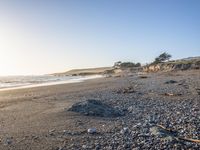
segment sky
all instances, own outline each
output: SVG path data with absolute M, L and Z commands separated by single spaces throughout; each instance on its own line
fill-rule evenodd
M 200 56 L 200 0 L 104 0 L 13 0 L 0 0 L 0 75 L 26 75 L 43 74 L 66 71 L 71 69 L 111 66 L 117 61 L 123 61 L 140 62 L 143 64 L 153 61 L 156 56 L 163 52 L 168 52 L 176 59 L 194 56 Z

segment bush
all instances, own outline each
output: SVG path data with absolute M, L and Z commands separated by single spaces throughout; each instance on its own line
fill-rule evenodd
M 156 57 L 154 62 L 153 63 L 155 64 L 167 61 L 172 57 L 171 55 L 165 52 L 161 54 L 157 57 Z
M 136 62 L 135 67 L 141 67 L 141 63 L 137 63 Z
M 115 63 L 114 66 L 116 68 L 128 68 L 137 67 L 141 67 L 141 64 L 139 63 L 135 63 L 137 64 L 130 62 L 123 62 L 119 61 Z

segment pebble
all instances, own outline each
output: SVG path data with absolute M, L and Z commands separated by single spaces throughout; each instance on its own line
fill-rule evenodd
M 90 128 L 86 131 L 91 134 L 95 134 L 97 132 L 96 128 Z
M 4 145 L 5 143 L 5 145 L 9 145 L 12 144 L 12 138 L 6 138 Z
M 101 147 L 98 143 L 95 148 L 95 150 L 100 150 Z
M 49 135 L 53 136 L 55 131 L 55 129 L 51 129 L 53 130 L 49 130 Z
M 124 127 L 120 132 L 122 134 L 126 134 L 128 132 L 129 128 L 128 127 Z
M 83 145 L 82 148 L 85 149 L 87 148 L 87 145 Z

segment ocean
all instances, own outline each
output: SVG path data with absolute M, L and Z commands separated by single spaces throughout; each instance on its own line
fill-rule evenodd
M 26 88 L 33 87 L 44 86 L 60 84 L 71 83 L 82 82 L 86 80 L 98 78 L 102 77 L 104 77 L 100 75 L 82 76 L 63 76 L 45 75 L 42 75 L 38 76 L 0 76 L 0 91 L 14 89 Z

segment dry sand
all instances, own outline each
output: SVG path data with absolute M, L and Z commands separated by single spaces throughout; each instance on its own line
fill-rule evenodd
M 0 145 L 0 149 L 7 149 L 11 148 L 16 149 L 49 149 L 54 143 L 56 148 L 56 142 L 59 147 L 60 141 L 57 141 L 48 143 L 44 137 L 51 130 L 55 129 L 58 131 L 74 128 L 74 116 L 64 110 L 77 101 L 83 100 L 87 97 L 95 92 L 112 88 L 116 84 L 113 79 L 96 79 L 94 80 L 88 81 L 81 83 L 77 83 L 58 85 L 25 89 L 14 90 L 8 91 L 0 91 L 0 137 L 1 141 Z M 43 137 L 40 142 L 34 142 L 31 136 Z M 13 138 L 13 144 L 9 145 L 6 145 L 6 138 Z M 21 141 L 27 136 L 26 140 Z

